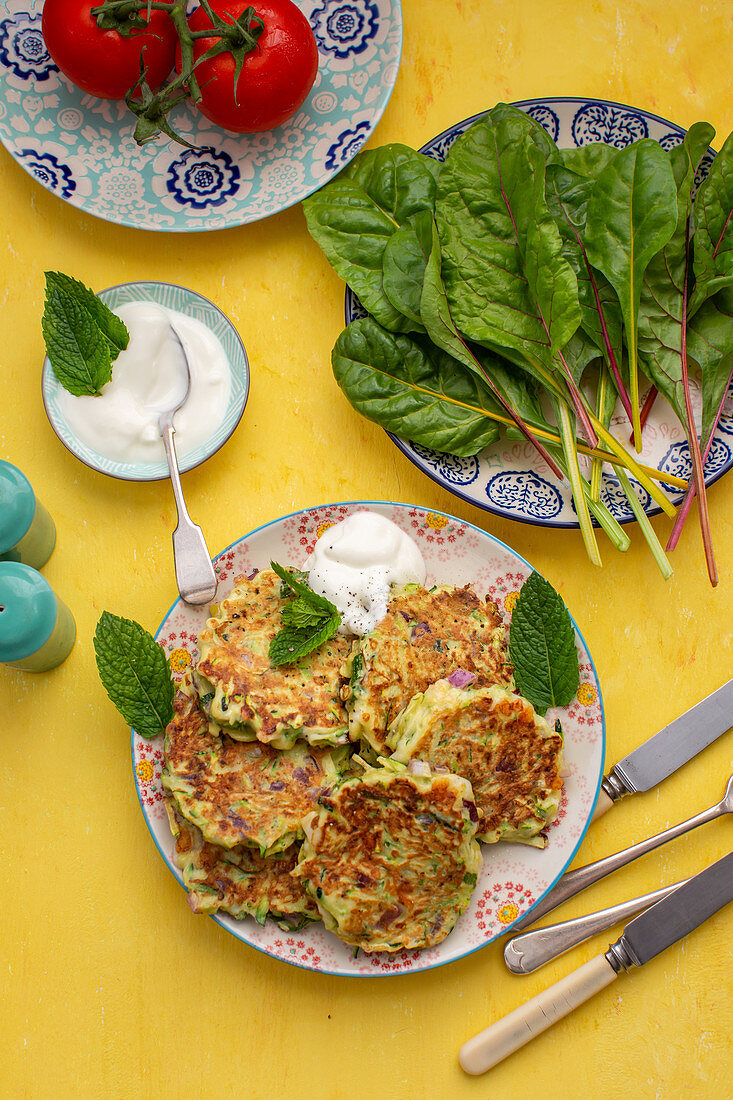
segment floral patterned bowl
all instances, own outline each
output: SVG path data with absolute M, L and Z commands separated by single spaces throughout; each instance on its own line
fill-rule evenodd
M 295 204 L 328 181 L 354 156 L 380 119 L 396 82 L 402 43 L 402 20 L 399 0 L 300 0 L 299 5 L 310 20 L 319 49 L 319 72 L 309 97 L 294 117 L 272 132 L 239 136 L 216 128 L 190 105 L 181 105 L 172 116 L 177 131 L 199 149 L 187 149 L 164 138 L 140 149 L 133 140 L 133 119 L 123 102 L 99 100 L 81 93 L 60 73 L 48 55 L 41 33 L 42 0 L 0 0 L 0 140 L 18 163 L 42 185 L 72 205 L 105 220 L 137 228 L 173 232 L 212 230 L 253 222 Z
M 430 449 L 390 434 L 392 441 L 415 466 L 453 495 L 488 512 L 517 521 L 550 527 L 577 528 L 577 519 L 568 482 L 560 483 L 529 442 L 501 439 L 476 457 L 458 457 Z M 640 138 L 651 137 L 667 149 L 682 142 L 685 129 L 645 111 L 605 100 L 561 97 L 544 97 L 514 103 L 539 121 L 561 148 L 572 148 L 601 141 L 621 148 Z M 641 462 L 686 480 L 691 477 L 691 464 L 685 432 L 665 400 L 658 400 L 644 430 Z M 733 393 L 732 389 L 705 466 L 706 484 L 711 484 L 733 467 Z M 634 514 L 615 474 L 608 465 L 604 471 L 601 498 L 620 523 L 633 522 Z M 456 123 L 423 146 L 420 152 L 442 162 L 453 142 L 480 118 L 479 114 Z M 355 295 L 347 289 L 345 307 L 347 324 L 365 312 Z M 645 511 L 651 516 L 662 511 L 633 477 L 632 483 Z M 628 440 L 629 423 L 619 404 L 611 424 L 619 438 Z M 698 419 L 701 401 L 698 385 L 693 378 L 691 387 L 695 414 Z M 683 493 L 666 485 L 664 489 L 674 504 L 680 504 Z M 700 165 L 704 174 L 713 156 L 712 150 Z
M 193 450 L 177 455 L 180 472 L 185 472 L 198 466 L 223 446 L 237 427 L 245 409 L 249 391 L 249 368 L 247 354 L 239 334 L 225 314 L 208 299 L 194 291 L 172 284 L 149 281 L 122 284 L 100 292 L 99 296 L 111 309 L 129 302 L 151 301 L 195 319 L 211 330 L 222 345 L 230 366 L 230 385 L 229 396 L 223 420 L 213 427 L 206 441 Z M 81 461 L 97 471 L 123 480 L 144 481 L 164 479 L 170 477 L 166 459 L 153 463 L 116 461 L 98 453 L 78 438 L 68 422 L 59 396 L 63 392 L 47 357 L 44 361 L 42 376 L 42 395 L 47 416 L 60 441 Z
M 606 741 L 600 685 L 586 644 L 575 629 L 582 684 L 572 705 L 547 712 L 551 725 L 560 716 L 565 736 L 566 777 L 558 820 L 550 827 L 548 845 L 544 851 L 510 842 L 483 846 L 484 864 L 469 907 L 443 944 L 421 951 L 403 951 L 391 956 L 357 954 L 318 923 L 289 935 L 269 921 L 262 927 L 249 918 L 239 921 L 223 914 L 212 918 L 235 937 L 273 957 L 312 970 L 343 975 L 373 977 L 431 969 L 474 952 L 500 937 L 550 889 L 574 858 L 592 815 L 601 782 Z M 215 559 L 221 597 L 232 587 L 236 576 L 268 565 L 271 560 L 301 566 L 324 530 L 357 511 L 372 510 L 390 519 L 415 540 L 426 561 L 429 583 L 469 584 L 495 601 L 508 624 L 520 587 L 533 569 L 523 558 L 486 532 L 450 515 L 410 505 L 360 500 L 311 508 L 268 523 L 235 542 Z M 162 736 L 149 742 L 132 731 L 132 763 L 139 800 L 146 822 L 163 859 L 181 884 L 182 879 L 173 857 L 173 841 L 164 808 L 161 769 L 163 762 Z M 179 679 L 197 658 L 197 638 L 207 619 L 207 610 L 194 608 L 178 600 L 166 615 L 155 637 L 169 657 L 174 676 Z

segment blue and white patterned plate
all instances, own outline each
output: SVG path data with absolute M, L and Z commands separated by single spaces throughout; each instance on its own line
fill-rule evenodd
M 82 94 L 59 72 L 46 51 L 41 32 L 42 0 L 1 0 L 0 5 L 0 140 L 18 163 L 42 185 L 72 205 L 105 220 L 135 228 L 171 232 L 215 230 L 250 223 L 292 206 L 323 185 L 352 159 L 380 119 L 396 81 L 402 45 L 402 22 L 400 0 L 296 0 L 311 22 L 319 49 L 319 72 L 310 95 L 293 118 L 272 132 L 238 136 L 216 128 L 190 105 L 181 105 L 171 116 L 178 131 L 201 150 L 193 151 L 163 138 L 141 149 L 133 142 L 133 119 L 123 102 L 101 100 Z
M 544 526 L 567 528 L 578 526 L 569 486 L 559 482 L 529 443 L 501 440 L 476 457 L 461 458 L 433 451 L 390 434 L 395 444 L 420 470 L 458 498 L 501 517 Z M 514 104 L 538 120 L 561 148 L 570 148 L 601 141 L 620 147 L 649 136 L 668 148 L 683 141 L 684 129 L 647 112 L 608 101 L 556 97 L 526 100 Z M 686 479 L 691 476 L 691 466 L 685 433 L 666 401 L 658 399 L 643 431 L 642 463 Z M 733 467 L 733 393 L 731 389 L 705 468 L 706 484 L 711 484 Z M 602 498 L 621 524 L 635 519 L 616 478 L 608 467 L 604 472 Z M 479 114 L 455 124 L 422 147 L 421 152 L 441 162 L 454 140 L 479 118 Z M 627 442 L 630 429 L 625 415 L 619 406 L 611 423 L 615 434 Z M 357 298 L 348 288 L 346 294 L 346 323 L 365 314 Z M 649 515 L 660 513 L 642 486 L 634 482 L 637 494 Z M 691 386 L 695 415 L 699 414 L 700 396 L 694 381 Z M 666 489 L 671 500 L 677 505 L 683 495 L 678 491 Z
M 231 381 L 227 407 L 221 423 L 214 427 L 208 439 L 192 451 L 178 455 L 179 470 L 185 472 L 198 466 L 223 446 L 237 427 L 244 411 L 249 393 L 249 367 L 246 351 L 239 335 L 231 322 L 221 310 L 205 297 L 192 290 L 172 284 L 149 281 L 122 284 L 100 292 L 99 296 L 112 310 L 128 302 L 151 301 L 193 318 L 211 330 L 221 343 L 231 369 Z M 100 472 L 120 479 L 138 481 L 160 480 L 169 477 L 167 463 L 119 462 L 101 455 L 79 439 L 68 424 L 60 399 L 63 390 L 56 378 L 48 358 L 44 362 L 42 376 L 42 396 L 47 416 L 60 441 L 83 463 Z

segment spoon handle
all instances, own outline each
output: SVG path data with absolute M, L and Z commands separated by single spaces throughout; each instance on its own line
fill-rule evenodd
M 521 974 L 531 973 L 560 955 L 595 935 L 612 927 L 620 921 L 639 912 L 662 899 L 687 880 L 672 885 L 580 917 L 537 929 L 532 929 L 509 940 L 504 948 L 504 958 L 507 968 L 514 973 Z
M 177 511 L 178 523 L 172 537 L 176 578 L 180 595 L 188 604 L 199 605 L 212 601 L 217 591 L 217 579 L 201 527 L 193 523 L 188 513 L 183 495 L 173 439 L 175 429 L 171 422 L 161 424 L 161 433 L 166 453 Z
M 725 811 L 725 806 L 720 803 L 663 832 L 629 847 L 621 851 L 565 874 L 540 902 L 513 926 L 512 931 L 523 930 L 567 900 L 614 871 L 675 838 L 715 818 Z

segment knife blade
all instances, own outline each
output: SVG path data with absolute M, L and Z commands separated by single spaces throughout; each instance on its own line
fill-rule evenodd
M 626 795 L 646 791 L 658 784 L 713 742 L 733 725 L 733 678 L 662 729 L 617 763 L 603 779 L 593 820 L 605 813 L 618 799 Z
M 733 900 L 733 851 L 683 884 L 631 921 L 619 939 L 608 949 L 468 1041 L 461 1047 L 459 1058 L 462 1069 L 471 1074 L 483 1073 L 612 982 L 622 970 L 642 965 L 688 934 Z

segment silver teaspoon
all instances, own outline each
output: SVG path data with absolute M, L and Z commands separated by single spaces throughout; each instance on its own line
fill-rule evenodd
M 565 874 L 540 902 L 512 927 L 512 932 L 523 930 L 567 900 L 619 868 L 683 834 L 724 814 L 733 813 L 733 775 L 730 776 L 723 799 L 712 807 L 663 832 L 629 847 L 621 851 Z
M 194 606 L 212 601 L 217 591 L 217 578 L 201 528 L 190 519 L 183 496 L 174 443 L 175 428 L 173 424 L 173 416 L 185 403 L 189 395 L 191 382 L 190 367 L 186 353 L 177 331 L 171 323 L 170 330 L 180 350 L 185 369 L 185 390 L 182 396 L 171 408 L 159 412 L 158 423 L 160 433 L 165 449 L 177 511 L 178 522 L 172 537 L 176 579 L 179 592 L 184 601 Z

